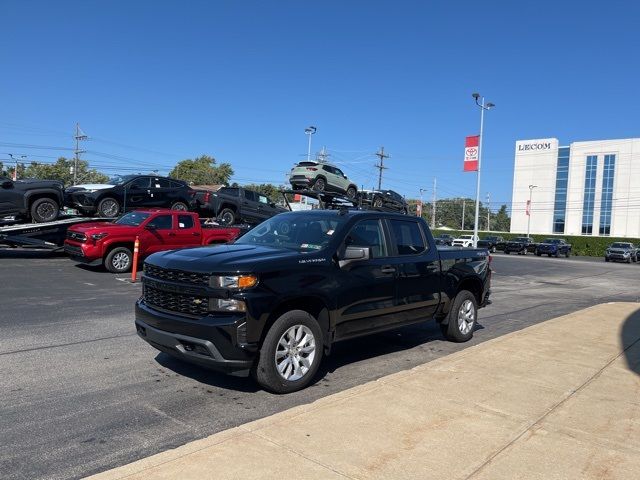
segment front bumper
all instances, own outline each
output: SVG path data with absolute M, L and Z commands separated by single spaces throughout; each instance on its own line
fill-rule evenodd
M 628 255 L 612 253 L 604 256 L 607 258 L 613 261 L 627 261 L 631 258 L 634 258 L 630 255 Z
M 160 312 L 146 305 L 143 300 L 137 300 L 135 312 L 135 323 L 137 332 L 140 337 L 155 348 L 187 362 L 218 371 L 238 376 L 247 376 L 252 366 L 257 350 L 254 344 L 242 344 L 238 342 L 237 333 L 244 317 L 242 315 L 208 316 L 198 319 L 187 318 L 166 312 Z
M 64 248 L 65 253 L 74 261 L 92 266 L 96 266 L 102 264 L 103 261 L 100 249 L 89 243 L 72 242 L 65 239 Z

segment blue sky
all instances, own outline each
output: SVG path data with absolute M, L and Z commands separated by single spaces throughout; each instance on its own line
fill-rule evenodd
M 465 136 L 478 133 L 479 113 L 470 94 L 477 90 L 498 106 L 486 115 L 482 198 L 490 191 L 494 208 L 511 200 L 514 140 L 556 136 L 564 144 L 574 141 L 640 136 L 640 98 L 636 93 L 640 67 L 638 59 L 640 4 L 636 2 L 388 1 L 261 2 L 255 1 L 42 1 L 4 0 L 0 5 L 3 28 L 0 49 L 0 160 L 8 153 L 28 155 L 31 160 L 51 161 L 69 151 L 20 147 L 6 144 L 72 148 L 75 122 L 92 138 L 84 144 L 91 165 L 108 173 L 159 170 L 165 173 L 180 159 L 208 154 L 235 167 L 237 181 L 282 183 L 291 165 L 306 155 L 305 126 L 317 125 L 312 150 L 326 146 L 335 162 L 358 183 L 369 187 L 377 182 L 374 153 L 382 144 L 391 155 L 382 185 L 415 199 L 423 187 L 429 197 L 434 176 L 438 180 L 438 197 L 475 196 L 475 174 L 461 172 Z

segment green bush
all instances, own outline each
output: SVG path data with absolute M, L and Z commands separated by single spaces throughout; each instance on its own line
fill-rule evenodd
M 631 242 L 636 245 L 640 245 L 640 239 L 630 238 L 606 237 L 582 236 L 550 235 L 543 236 L 541 235 L 531 235 L 536 242 L 540 242 L 547 238 L 557 237 L 565 240 L 572 245 L 572 255 L 583 256 L 595 256 L 593 257 L 603 256 L 606 249 L 611 243 L 618 242 Z M 502 236 L 506 241 L 516 237 L 527 236 L 523 233 L 478 232 L 481 239 L 487 236 Z M 450 234 L 456 236 L 464 234 L 472 234 L 472 231 L 462 231 L 440 230 L 437 229 L 433 231 L 434 236 L 442 234 Z

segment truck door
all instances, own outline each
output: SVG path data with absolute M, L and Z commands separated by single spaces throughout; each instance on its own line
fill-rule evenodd
M 258 207 L 258 193 L 248 190 L 243 190 L 241 200 L 241 217 L 251 222 L 255 222 L 259 220 Z
M 389 219 L 387 222 L 391 236 L 394 259 L 399 261 L 398 267 L 397 292 L 398 315 L 402 322 L 416 321 L 431 318 L 435 312 L 440 302 L 441 282 L 441 267 L 438 253 L 436 248 L 428 243 L 425 233 L 417 220 Z
M 185 214 L 173 214 L 177 219 L 174 231 L 175 236 L 173 240 L 178 248 L 183 248 L 202 244 L 202 232 L 198 224 L 196 227 L 194 220 L 194 216 Z
M 173 229 L 173 215 L 170 213 L 156 216 L 146 223 L 144 233 L 140 239 L 141 245 L 141 249 L 147 254 L 171 249 L 177 247 L 176 235 Z
M 393 265 L 388 255 L 389 249 L 381 222 L 375 219 L 361 221 L 355 224 L 345 239 L 345 246 L 351 246 L 368 247 L 371 252 L 371 259 L 364 261 L 358 261 L 340 270 L 340 292 L 337 299 L 339 315 L 336 324 L 336 338 L 345 338 L 384 328 L 390 324 L 395 323 L 396 303 L 396 291 L 397 267 Z

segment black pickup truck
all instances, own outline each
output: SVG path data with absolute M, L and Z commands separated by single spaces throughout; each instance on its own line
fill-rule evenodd
M 239 187 L 223 187 L 215 192 L 207 190 L 196 190 L 195 198 L 197 211 L 202 217 L 218 219 L 223 225 L 232 225 L 238 223 L 257 224 L 277 214 L 289 210 L 278 206 L 270 199 L 261 193 Z
M 232 244 L 211 248 L 186 249 L 154 254 L 144 263 L 143 294 L 137 303 L 135 325 L 140 337 L 156 348 L 186 361 L 237 375 L 251 374 L 263 388 L 279 393 L 292 392 L 305 387 L 312 381 L 323 356 L 329 353 L 334 342 L 435 318 L 447 339 L 462 343 L 472 337 L 477 321 L 477 310 L 489 303 L 491 270 L 489 253 L 484 249 L 437 248 L 428 226 L 422 219 L 399 214 L 371 211 L 344 210 L 289 211 L 261 223 Z
M 58 216 L 60 208 L 63 206 L 64 196 L 63 183 L 55 180 L 20 180 L 14 181 L 5 177 L 0 177 L 0 217 L 7 216 L 18 216 L 30 219 L 38 223 L 54 221 Z

